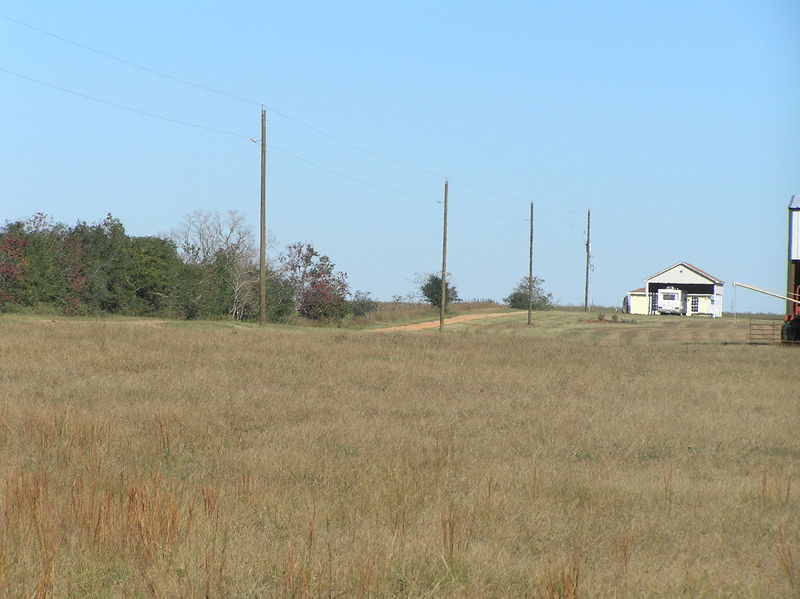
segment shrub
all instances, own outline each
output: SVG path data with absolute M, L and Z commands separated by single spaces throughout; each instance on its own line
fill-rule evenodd
M 333 321 L 342 319 L 349 311 L 349 306 L 346 298 L 347 286 L 345 281 L 334 279 L 318 279 L 313 281 L 304 289 L 298 310 L 301 316 L 314 320 Z
M 426 277 L 420 287 L 420 290 L 423 296 L 429 303 L 438 308 L 441 306 L 441 276 L 432 273 Z M 456 288 L 446 281 L 445 294 L 445 309 L 450 303 L 460 301 L 457 292 Z
M 349 303 L 350 312 L 356 317 L 364 317 L 377 311 L 379 306 L 378 302 L 372 299 L 369 292 L 356 291 Z
M 517 309 L 527 309 L 529 304 L 528 291 L 528 277 L 523 277 L 511 293 L 504 301 L 509 307 Z M 544 280 L 534 276 L 532 290 L 532 310 L 547 310 L 554 306 L 552 295 L 543 291 L 542 286 Z

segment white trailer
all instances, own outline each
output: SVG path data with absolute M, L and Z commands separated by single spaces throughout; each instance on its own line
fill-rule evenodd
M 683 290 L 672 287 L 657 290 L 656 307 L 656 312 L 660 314 L 666 314 L 685 315 L 687 311 L 686 295 Z

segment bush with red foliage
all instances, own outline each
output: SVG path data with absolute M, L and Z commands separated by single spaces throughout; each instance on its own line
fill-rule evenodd
M 0 236 L 0 301 L 17 301 L 21 285 L 26 274 L 25 263 L 25 248 L 28 242 L 15 232 L 8 232 Z

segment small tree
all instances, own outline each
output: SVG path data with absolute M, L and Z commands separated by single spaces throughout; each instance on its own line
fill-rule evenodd
M 170 237 L 184 263 L 189 267 L 199 267 L 200 277 L 195 287 L 198 291 L 196 301 L 201 313 L 216 314 L 226 312 L 238 320 L 251 316 L 257 309 L 257 287 L 258 283 L 257 256 L 253 230 L 247 223 L 243 214 L 237 211 L 228 211 L 226 215 L 199 210 L 187 215 L 178 228 L 171 232 Z
M 435 307 L 439 308 L 441 305 L 441 276 L 433 273 L 425 278 L 420 286 L 420 290 L 424 298 Z M 445 294 L 445 310 L 450 303 L 460 301 L 456 288 L 446 281 Z
M 349 311 L 349 307 L 346 297 L 348 289 L 346 280 L 339 277 L 332 277 L 328 278 L 321 278 L 313 280 L 304 291 L 298 312 L 303 316 L 312 320 L 337 321 L 345 317 Z
M 25 253 L 27 242 L 22 236 L 21 232 L 12 230 L 8 227 L 0 230 L 0 311 L 2 311 L 2 302 L 7 301 L 18 301 L 22 284 L 26 274 Z
M 346 273 L 335 271 L 335 265 L 327 256 L 319 254 L 309 242 L 298 242 L 288 246 L 279 258 L 281 274 L 292 289 L 296 308 L 301 315 L 310 319 L 331 321 L 343 318 L 350 311 L 347 299 L 349 288 Z
M 379 307 L 378 302 L 372 299 L 369 292 L 357 291 L 353 294 L 353 298 L 349 301 L 350 311 L 355 317 L 363 317 L 368 315 L 377 311 Z
M 284 322 L 290 320 L 292 316 L 296 314 L 293 297 L 293 290 L 289 283 L 277 273 L 268 269 L 267 278 L 267 318 L 273 322 Z
M 529 300 L 528 297 L 528 277 L 524 277 L 513 290 L 509 296 L 503 300 L 509 307 L 517 309 L 527 309 Z M 553 307 L 553 301 L 552 294 L 545 293 L 542 288 L 543 280 L 534 276 L 532 288 L 532 309 L 537 310 L 546 310 Z

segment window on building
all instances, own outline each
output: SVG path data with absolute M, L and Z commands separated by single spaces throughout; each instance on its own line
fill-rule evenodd
M 699 312 L 699 297 L 692 297 L 691 302 L 691 311 L 697 313 L 695 312 Z

